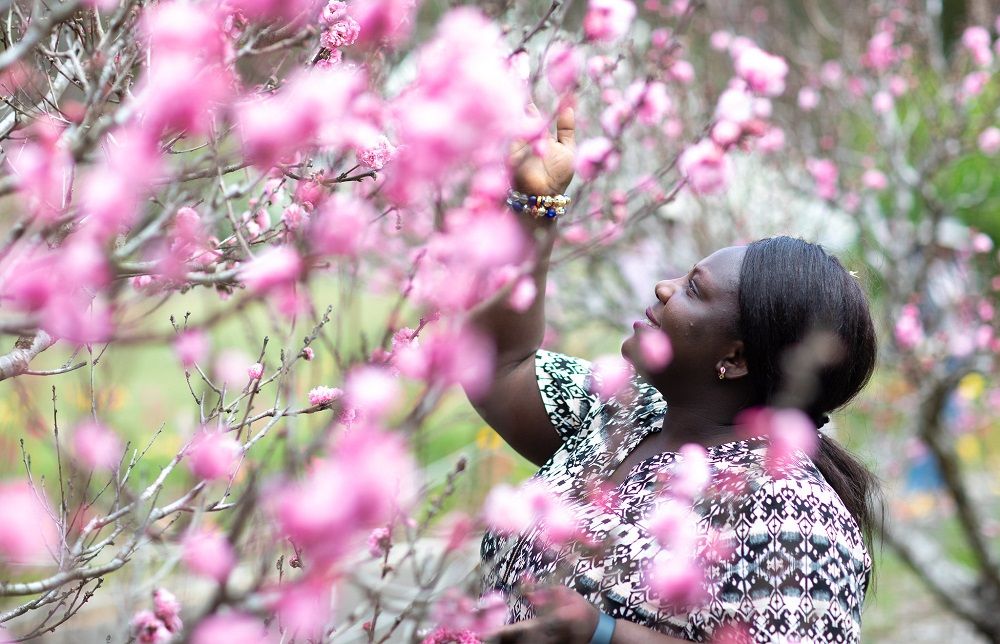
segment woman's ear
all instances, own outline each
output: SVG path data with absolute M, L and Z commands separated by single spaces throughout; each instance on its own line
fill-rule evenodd
M 716 371 L 724 374 L 724 379 L 735 379 L 745 377 L 749 372 L 746 361 L 744 350 L 744 345 L 742 341 L 737 340 L 731 345 L 729 353 L 718 362 L 716 366 Z

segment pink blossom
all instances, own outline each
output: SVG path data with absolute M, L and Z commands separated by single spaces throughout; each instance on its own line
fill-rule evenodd
M 630 364 L 620 356 L 614 355 L 606 355 L 593 360 L 593 378 L 592 389 L 603 399 L 611 398 L 626 388 L 634 375 Z
M 329 404 L 340 398 L 343 394 L 342 389 L 324 386 L 317 386 L 309 391 L 308 396 L 309 403 L 313 406 Z
M 173 639 L 173 634 L 166 626 L 152 611 L 147 610 L 143 610 L 136 613 L 131 620 L 131 628 L 139 644 L 165 644 L 169 642 Z
M 444 592 L 435 603 L 432 614 L 432 622 L 445 625 L 453 631 L 465 631 L 485 636 L 499 629 L 504 623 L 507 610 L 506 603 L 500 591 L 490 591 L 475 601 L 452 588 Z
M 976 64 L 982 67 L 990 65 L 992 61 L 992 54 L 990 50 L 991 38 L 988 30 L 984 27 L 976 25 L 968 27 L 963 33 L 962 38 L 962 44 L 971 54 Z
M 220 18 L 211 7 L 181 2 L 170 2 L 155 5 L 142 12 L 143 27 L 156 56 L 177 55 L 191 57 L 201 55 L 211 62 L 221 62 L 225 51 Z
M 884 173 L 876 169 L 867 169 L 862 176 L 862 182 L 865 187 L 872 190 L 879 191 L 883 190 L 888 186 L 888 181 Z
M 838 89 L 843 79 L 843 69 L 839 62 L 834 60 L 824 61 L 820 69 L 820 78 L 824 85 L 832 89 Z
M 347 377 L 344 389 L 345 402 L 347 406 L 359 412 L 369 415 L 374 418 L 381 418 L 390 413 L 399 405 L 401 393 L 400 384 L 387 370 L 377 367 L 365 365 L 352 369 Z
M 527 311 L 536 301 L 537 294 L 537 290 L 534 279 L 530 276 L 523 276 L 516 281 L 509 297 L 508 302 L 512 309 L 519 312 Z
M 754 118 L 754 98 L 741 89 L 737 88 L 729 88 L 720 95 L 714 115 L 719 119 L 729 121 L 741 126 Z
M 710 33 L 709 42 L 711 48 L 717 51 L 726 51 L 729 47 L 732 40 L 732 35 L 730 32 L 722 30 L 717 30 Z
M 33 128 L 37 134 L 36 140 L 17 145 L 11 145 L 6 158 L 13 176 L 17 178 L 17 190 L 24 204 L 35 216 L 47 222 L 53 220 L 63 211 L 73 171 L 73 160 L 64 143 L 60 143 L 61 129 L 53 122 L 47 119 L 37 121 Z
M 785 140 L 784 132 L 781 128 L 770 126 L 757 142 L 757 149 L 766 154 L 777 152 L 784 148 Z
M 672 111 L 672 102 L 664 83 L 657 81 L 652 82 L 636 81 L 629 86 L 625 93 L 625 98 L 633 107 L 640 122 L 647 125 L 657 125 Z
M 396 152 L 396 147 L 392 145 L 388 138 L 383 135 L 379 135 L 377 142 L 372 146 L 356 149 L 356 155 L 358 163 L 377 171 L 382 169 L 392 159 Z
M 584 33 L 587 40 L 609 43 L 618 40 L 627 33 L 636 14 L 635 5 L 629 0 L 589 0 L 587 13 L 584 18 Z
M 391 534 L 388 528 L 384 527 L 377 527 L 370 534 L 367 541 L 368 551 L 373 558 L 381 558 L 385 556 L 391 547 Z
M 320 18 L 324 24 L 329 26 L 342 19 L 347 15 L 347 7 L 346 3 L 339 0 L 329 0 L 324 7 L 321 13 Z
M 251 291 L 259 293 L 264 293 L 273 289 L 293 283 L 299 279 L 303 268 L 303 263 L 301 258 L 294 248 L 288 245 L 270 248 L 245 264 L 240 272 L 240 277 Z
M 961 87 L 957 93 L 959 102 L 964 104 L 981 93 L 989 81 L 991 77 L 990 73 L 985 71 L 977 71 L 966 75 L 963 79 Z
M 989 235 L 982 233 L 977 233 L 972 237 L 971 248 L 973 252 L 982 254 L 990 252 L 994 246 L 993 242 Z M 988 302 L 983 302 L 983 304 L 988 304 Z
M 672 358 L 672 346 L 668 336 L 661 331 L 643 330 L 639 335 L 639 350 L 643 368 L 653 372 L 661 371 L 668 365 Z
M 304 207 L 297 203 L 292 203 L 283 210 L 281 216 L 281 220 L 289 231 L 296 231 L 309 222 L 310 218 L 310 214 Z
M 546 77 L 553 89 L 560 94 L 573 90 L 577 87 L 581 73 L 585 64 L 585 56 L 583 51 L 564 41 L 554 41 L 546 53 L 545 66 Z
M 485 520 L 492 528 L 506 534 L 517 534 L 527 529 L 535 520 L 534 512 L 524 501 L 523 494 L 518 489 L 506 484 L 501 484 L 493 487 L 487 496 L 482 507 L 482 513 Z
M 184 537 L 182 543 L 182 561 L 188 569 L 196 574 L 211 578 L 219 582 L 224 581 L 236 565 L 236 555 L 226 536 L 220 530 L 209 528 L 203 528 L 196 530 L 191 530 Z
M 1000 152 L 1000 128 L 992 126 L 983 130 L 978 137 L 977 142 L 980 151 L 987 156 L 993 156 Z
M 887 31 L 880 31 L 873 36 L 869 41 L 866 53 L 863 57 L 863 64 L 879 72 L 887 70 L 899 60 L 899 53 L 894 47 L 894 41 L 893 34 Z
M 357 41 L 360 31 L 360 26 L 356 20 L 349 16 L 345 16 L 344 18 L 335 22 L 322 32 L 320 40 L 322 45 L 329 49 L 334 49 L 352 45 Z
M 769 441 L 765 465 L 773 475 L 792 458 L 793 454 L 797 452 L 802 452 L 811 457 L 815 454 L 819 446 L 819 438 L 815 424 L 801 411 L 794 409 L 780 409 L 767 411 L 761 419 L 766 418 L 769 425 L 768 431 Z
M 713 125 L 710 135 L 711 139 L 720 147 L 725 147 L 737 142 L 742 132 L 740 126 L 731 121 L 725 120 L 721 120 Z
M 210 342 L 208 336 L 203 332 L 198 330 L 183 331 L 177 335 L 174 341 L 174 350 L 182 365 L 186 368 L 193 367 L 196 363 L 204 361 L 208 354 L 210 346 Z
M 804 87 L 800 89 L 797 100 L 799 108 L 805 111 L 812 111 L 818 106 L 820 98 L 819 94 L 813 87 Z
M 677 60 L 668 67 L 668 74 L 675 81 L 684 85 L 690 84 L 694 80 L 695 74 L 694 68 L 688 60 Z
M 830 200 L 836 196 L 839 173 L 837 165 L 832 161 L 828 159 L 824 159 L 808 158 L 806 164 L 807 170 L 812 176 L 815 182 L 816 193 L 820 198 Z
M 476 633 L 470 630 L 459 630 L 443 626 L 438 626 L 425 637 L 420 644 L 481 644 L 481 640 Z
M 247 375 L 251 381 L 260 379 L 263 374 L 264 367 L 262 363 L 252 363 L 247 369 Z
M 364 426 L 355 426 L 350 431 L 340 434 L 328 457 L 315 462 L 305 479 L 283 485 L 269 500 L 269 506 L 281 532 L 291 538 L 319 564 L 332 564 L 345 554 L 354 550 L 373 528 L 387 525 L 397 513 L 406 511 L 415 500 L 417 489 L 417 469 L 400 435 Z
M 212 615 L 202 620 L 194 631 L 191 640 L 192 644 L 218 644 L 222 642 L 238 642 L 242 644 L 271 644 L 278 641 L 269 634 L 263 622 L 256 618 L 249 615 L 237 612 L 224 613 Z
M 4 560 L 14 563 L 34 564 L 59 548 L 59 534 L 54 520 L 41 499 L 27 481 L 9 480 L 0 484 L 0 546 L 0 561 Z
M 153 133 L 164 131 L 203 134 L 207 132 L 213 115 L 231 99 L 233 80 L 227 68 L 221 65 L 207 65 L 196 57 L 177 53 L 153 58 L 145 78 L 141 81 L 136 94 L 136 110 L 143 114 L 143 126 Z
M 360 24 L 360 42 L 373 46 L 380 45 L 396 46 L 408 38 L 415 22 L 415 16 L 419 3 L 415 0 L 351 0 L 350 11 Z
M 785 80 L 788 70 L 788 66 L 784 59 L 770 54 L 756 47 L 748 47 L 739 53 L 735 58 L 735 69 L 740 78 L 746 81 L 749 87 L 753 92 L 767 96 L 777 96 L 784 92 L 785 86 Z
M 670 482 L 670 490 L 674 495 L 682 498 L 693 499 L 701 495 L 709 483 L 711 476 L 711 468 L 707 451 L 703 446 L 690 442 L 679 449 L 679 457 L 674 469 Z
M 307 579 L 294 583 L 282 585 L 274 607 L 282 625 L 288 634 L 294 636 L 297 640 L 301 638 L 307 641 L 322 641 L 324 626 L 330 621 L 333 604 L 332 584 L 319 577 L 314 579 Z
M 92 421 L 87 421 L 76 427 L 73 434 L 73 446 L 76 457 L 88 468 L 110 470 L 117 469 L 123 452 L 123 445 L 113 430 L 102 424 Z
M 181 604 L 173 594 L 164 588 L 156 588 L 153 593 L 154 613 L 163 623 L 170 632 L 177 633 L 184 627 L 180 616 Z
M 698 562 L 687 551 L 679 549 L 659 550 L 646 570 L 646 574 L 650 588 L 657 593 L 662 604 L 672 606 L 697 604 L 702 597 L 705 574 Z
M 220 431 L 200 430 L 187 449 L 188 467 L 196 478 L 203 480 L 214 480 L 227 477 L 231 475 L 241 450 L 239 443 L 229 435 Z
M 481 334 L 471 327 L 460 327 L 456 329 L 437 329 L 423 336 L 422 343 L 411 343 L 395 352 L 394 364 L 403 375 L 443 385 L 460 384 L 471 399 L 476 400 L 486 393 L 492 378 L 494 362 L 494 348 Z
M 888 86 L 890 93 L 895 97 L 903 96 L 909 88 L 909 83 L 905 78 L 899 75 L 894 75 L 889 78 Z
M 724 151 L 709 138 L 702 140 L 686 149 L 680 157 L 679 164 L 681 174 L 686 177 L 693 192 L 697 194 L 714 194 L 724 189 L 728 183 L 731 170 L 731 163 Z
M 603 136 L 582 141 L 577 147 L 576 162 L 576 170 L 582 179 L 587 181 L 592 180 L 599 174 L 606 172 L 612 172 L 618 167 L 619 155 L 611 141 Z
M 897 343 L 902 349 L 907 350 L 912 349 L 924 340 L 924 334 L 918 307 L 914 304 L 907 304 L 903 306 L 894 328 L 894 332 Z
M 351 257 L 355 255 L 360 249 L 365 230 L 369 223 L 376 221 L 377 215 L 369 202 L 346 194 L 337 193 L 327 200 L 311 226 L 309 240 L 314 250 L 318 253 Z

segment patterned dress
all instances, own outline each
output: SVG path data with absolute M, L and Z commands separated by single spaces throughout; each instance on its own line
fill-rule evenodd
M 696 560 L 704 570 L 698 602 L 672 603 L 659 596 L 648 581 L 646 569 L 661 547 L 647 530 L 647 520 L 668 489 L 670 469 L 678 463 L 679 454 L 667 451 L 636 464 L 618 487 L 593 500 L 597 482 L 605 480 L 646 435 L 661 430 L 666 404 L 656 389 L 636 379 L 637 396 L 629 403 L 603 402 L 591 393 L 591 368 L 586 361 L 542 350 L 536 356 L 536 375 L 544 404 L 563 444 L 536 475 L 574 508 L 586 538 L 558 548 L 545 539 L 537 526 L 514 536 L 488 531 L 480 547 L 484 568 L 484 592 L 500 591 L 508 603 L 508 624 L 535 616 L 520 591 L 523 582 L 558 583 L 574 589 L 606 613 L 678 638 L 701 642 L 727 633 L 732 641 L 763 642 L 859 642 L 861 609 L 872 564 L 857 523 L 805 453 L 798 453 L 779 468 L 765 468 L 766 440 L 758 438 L 722 444 L 708 449 L 711 477 L 707 490 L 692 503 L 697 519 Z

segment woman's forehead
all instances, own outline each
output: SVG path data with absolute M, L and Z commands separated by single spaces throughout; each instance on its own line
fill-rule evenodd
M 741 265 L 746 252 L 746 246 L 732 246 L 723 248 L 700 260 L 696 265 L 699 272 L 707 274 L 713 283 L 721 287 L 729 285 L 735 288 L 738 283 Z

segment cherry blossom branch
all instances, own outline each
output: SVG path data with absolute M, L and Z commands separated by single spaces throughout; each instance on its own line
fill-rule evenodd
M 38 355 L 53 345 L 57 340 L 41 329 L 32 336 L 22 336 L 16 341 L 14 350 L 4 356 L 0 356 L 0 381 L 18 376 L 27 372 L 31 361 Z M 55 373 L 61 373 L 71 369 L 66 369 Z

